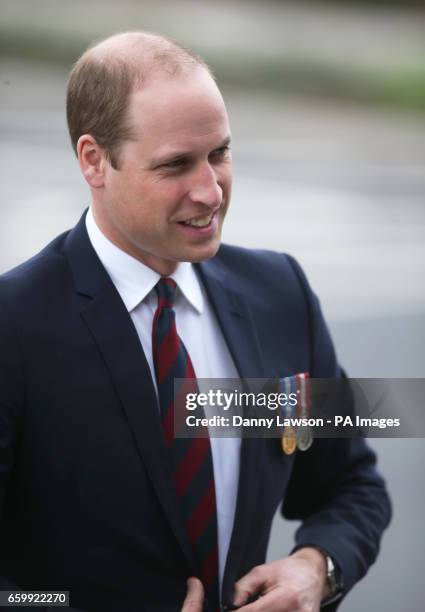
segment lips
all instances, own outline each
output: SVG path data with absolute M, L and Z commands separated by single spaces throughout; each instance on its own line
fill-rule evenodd
M 199 216 L 187 218 L 177 223 L 178 228 L 184 237 L 189 240 L 199 240 L 210 239 L 216 235 L 220 227 L 220 214 L 216 209 L 214 212 L 208 215 Z
M 187 220 L 183 222 L 186 225 L 193 227 L 198 227 L 200 228 L 208 226 L 211 222 L 212 218 L 215 215 L 211 214 L 203 217 L 198 217 Z
M 194 217 L 178 222 L 182 225 L 195 228 L 205 228 L 209 226 L 216 215 L 217 210 L 207 215 Z

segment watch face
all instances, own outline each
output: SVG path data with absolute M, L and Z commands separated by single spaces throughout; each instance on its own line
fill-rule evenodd
M 327 575 L 328 583 L 330 587 L 331 591 L 331 595 L 334 595 L 339 589 L 339 585 L 338 576 L 335 565 L 332 558 L 328 555 L 326 555 L 327 565 Z
M 341 598 L 343 593 L 342 577 L 337 564 L 333 561 L 332 557 L 320 548 L 326 559 L 327 571 L 327 581 L 330 591 L 328 595 L 321 603 L 321 608 L 325 607 L 329 604 L 333 603 Z
M 326 561 L 326 576 L 329 589 L 329 594 L 321 603 L 321 607 L 324 607 L 340 599 L 343 594 L 343 581 L 341 572 L 338 565 L 334 561 L 333 559 L 323 548 L 317 547 L 324 557 Z

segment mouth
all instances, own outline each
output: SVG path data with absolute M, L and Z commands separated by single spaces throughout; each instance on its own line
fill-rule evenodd
M 196 217 L 186 220 L 179 222 L 182 226 L 183 225 L 196 228 L 206 228 L 211 225 L 212 221 L 216 214 L 215 212 L 208 215 L 201 217 Z

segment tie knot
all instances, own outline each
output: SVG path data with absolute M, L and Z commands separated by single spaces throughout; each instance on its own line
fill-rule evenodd
M 168 277 L 161 277 L 161 278 L 156 285 L 155 288 L 158 298 L 158 306 L 165 308 L 173 308 L 177 286 L 174 280 Z

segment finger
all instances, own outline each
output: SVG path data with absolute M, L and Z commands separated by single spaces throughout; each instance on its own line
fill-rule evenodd
M 257 593 L 260 593 L 265 586 L 267 576 L 262 566 L 256 566 L 247 574 L 234 584 L 234 605 L 241 606 L 246 603 L 249 599 Z
M 194 577 L 190 577 L 187 581 L 187 588 L 188 586 L 187 594 L 182 606 L 181 612 L 202 612 L 203 607 L 204 593 L 203 585 L 199 579 Z
M 238 609 L 238 612 L 294 612 L 296 608 L 292 605 L 288 605 L 284 597 L 280 596 L 277 593 L 271 592 L 263 596 L 260 596 L 256 601 L 243 606 Z

